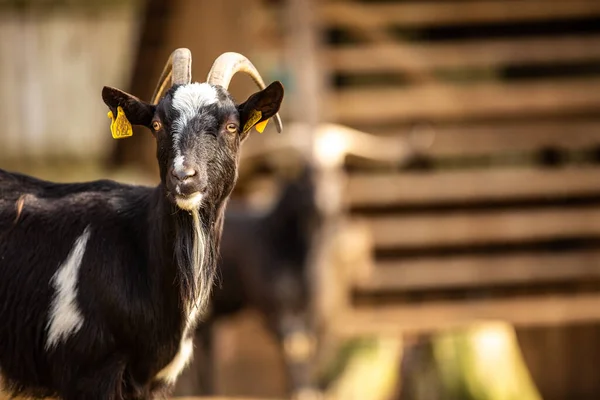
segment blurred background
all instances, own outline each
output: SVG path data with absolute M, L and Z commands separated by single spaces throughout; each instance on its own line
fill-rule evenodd
M 600 91 L 600 1 L 591 0 L 0 0 L 0 167 L 62 182 L 110 178 L 138 184 L 158 183 L 153 139 L 147 131 L 135 130 L 132 138 L 112 140 L 101 94 L 102 85 L 116 86 L 148 101 L 168 55 L 177 47 L 188 47 L 193 53 L 193 80 L 203 81 L 217 55 L 237 50 L 252 60 L 267 82 L 281 79 L 287 91 L 282 111 L 285 131 L 279 135 L 272 126 L 248 139 L 242 153 L 239 181 L 228 209 L 222 250 L 220 286 L 216 288 L 211 311 L 197 333 L 195 361 L 178 382 L 176 396 L 212 395 L 259 399 L 312 398 L 383 400 L 523 400 L 600 399 Z M 241 102 L 256 90 L 251 81 L 240 75 L 233 80 L 230 92 Z

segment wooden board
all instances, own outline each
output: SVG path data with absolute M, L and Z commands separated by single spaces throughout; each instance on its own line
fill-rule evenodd
M 383 215 L 366 219 L 372 230 L 375 246 L 379 248 L 446 246 L 503 243 L 515 243 L 536 240 L 547 240 L 574 237 L 600 236 L 600 209 L 579 209 L 547 208 L 543 209 L 509 211 L 465 212 L 439 215 L 435 214 L 402 216 Z
M 322 4 L 319 11 L 323 23 L 332 25 L 353 27 L 359 25 L 365 27 L 375 27 L 394 24 L 406 27 L 414 27 L 448 25 L 455 25 L 536 21 L 543 21 L 555 19 L 578 18 L 584 18 L 600 15 L 600 3 L 594 0 L 519 0 L 518 5 L 513 2 L 503 0 L 463 1 L 437 1 L 429 2 L 383 3 L 376 3 L 370 2 L 362 4 L 345 1 L 334 1 Z
M 514 117 L 535 114 L 563 115 L 574 112 L 585 112 L 596 113 L 600 106 L 600 78 L 586 79 L 570 79 L 521 83 L 487 83 L 463 85 L 432 84 L 403 88 L 394 88 L 390 87 L 376 88 L 344 89 L 331 96 L 329 104 L 332 114 L 337 121 L 344 124 L 397 122 L 409 120 L 434 118 L 447 119 L 459 119 L 489 117 Z
M 600 36 L 596 35 L 581 36 L 539 37 L 448 42 L 442 44 L 397 42 L 346 47 L 330 48 L 323 54 L 325 62 L 337 73 L 373 73 L 400 72 L 407 69 L 431 71 L 439 69 L 462 68 L 481 68 L 503 66 L 516 64 L 521 65 L 561 64 L 600 60 Z
M 560 120 L 556 121 L 533 119 L 526 122 L 484 123 L 460 125 L 417 126 L 413 129 L 406 127 L 377 129 L 372 127 L 369 131 L 374 134 L 388 136 L 399 136 L 399 140 L 406 140 L 423 143 L 418 149 L 419 153 L 436 157 L 486 155 L 494 153 L 537 151 L 542 148 L 549 147 L 570 150 L 600 145 L 600 120 L 592 119 Z M 366 125 L 363 129 L 369 129 Z
M 354 287 L 361 292 L 394 291 L 474 287 L 508 284 L 526 284 L 593 279 L 600 279 L 600 250 L 581 251 L 560 253 L 552 252 L 517 254 L 459 256 L 455 257 L 379 261 L 367 276 L 355 280 Z
M 455 328 L 483 321 L 502 320 L 518 326 L 550 325 L 582 322 L 600 318 L 600 294 L 576 294 L 574 295 L 543 295 L 505 299 L 476 299 L 457 301 L 443 301 L 409 305 L 361 307 L 339 313 L 337 318 L 331 322 L 330 328 L 337 334 L 343 336 L 368 335 L 374 334 L 393 335 Z
M 349 176 L 347 196 L 350 205 L 362 207 L 369 206 L 382 206 L 404 204 L 437 204 L 450 202 L 455 203 L 510 200 L 545 199 L 600 195 L 600 168 L 589 167 L 579 168 L 570 167 L 565 169 L 540 169 L 532 168 L 496 169 L 468 171 L 424 173 L 357 173 Z

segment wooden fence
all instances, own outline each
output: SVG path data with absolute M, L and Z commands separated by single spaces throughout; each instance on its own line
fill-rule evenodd
M 321 26 L 328 37 L 319 54 L 332 84 L 327 97 L 326 108 L 335 121 L 389 139 L 403 140 L 418 151 L 408 166 L 392 168 L 366 164 L 346 164 L 343 191 L 348 218 L 366 224 L 374 245 L 373 262 L 358 273 L 347 271 L 346 290 L 327 324 L 339 335 L 382 333 L 430 332 L 480 321 L 501 319 L 529 329 L 573 323 L 590 323 L 600 319 L 600 153 L 600 54 L 597 50 L 600 33 L 600 4 L 594 1 L 569 2 L 528 0 L 513 2 L 490 0 L 473 2 L 453 1 L 410 2 L 329 1 L 318 5 Z M 555 344 L 563 359 L 544 365 L 544 349 L 530 347 L 544 342 L 539 330 L 537 335 L 521 334 L 544 398 L 572 398 L 573 394 L 593 396 L 600 388 L 592 377 L 567 378 L 572 338 L 565 334 Z M 594 334 L 587 338 L 588 351 L 596 352 Z M 582 369 L 595 370 L 597 363 L 591 359 Z M 565 378 L 557 385 L 561 372 Z

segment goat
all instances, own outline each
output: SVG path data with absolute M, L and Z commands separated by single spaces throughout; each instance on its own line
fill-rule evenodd
M 133 186 L 106 180 L 83 183 L 57 184 L 0 169 L 0 348 L 0 369 L 5 390 L 12 394 L 38 397 L 57 396 L 65 400 L 150 399 L 170 390 L 192 356 L 194 330 L 207 305 L 213 283 L 226 203 L 236 182 L 240 147 L 251 129 L 273 117 L 280 132 L 281 122 L 277 113 L 283 98 L 283 86 L 277 81 L 266 87 L 259 73 L 247 58 L 237 53 L 223 53 L 213 64 L 206 83 L 191 83 L 191 54 L 186 48 L 173 51 L 164 69 L 150 104 L 117 89 L 104 86 L 101 96 L 109 109 L 132 124 L 149 128 L 156 140 L 160 182 L 157 187 Z M 227 89 L 230 81 L 238 71 L 250 75 L 261 90 L 237 106 Z
M 204 356 L 200 362 L 198 376 L 186 376 L 191 385 L 199 384 L 195 391 L 207 395 L 213 395 L 211 364 L 213 360 L 211 332 L 213 324 L 220 319 L 234 315 L 244 309 L 253 308 L 259 312 L 268 330 L 281 346 L 288 377 L 288 388 L 291 395 L 314 390 L 311 374 L 314 337 L 310 319 L 310 302 L 308 265 L 312 239 L 319 226 L 319 216 L 314 197 L 313 175 L 310 167 L 305 167 L 293 181 L 285 184 L 273 207 L 265 212 L 258 212 L 236 204 L 230 204 L 226 213 L 221 246 L 221 258 L 218 265 L 222 280 L 220 287 L 215 288 L 206 317 L 198 327 L 196 338 Z M 191 394 L 192 388 L 186 387 Z

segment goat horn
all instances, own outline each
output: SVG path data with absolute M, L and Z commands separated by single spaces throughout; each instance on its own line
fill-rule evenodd
M 191 68 L 192 58 L 190 50 L 186 48 L 178 48 L 172 52 L 164 67 L 151 100 L 152 104 L 157 104 L 172 85 L 177 84 L 187 84 L 191 83 Z
M 221 55 L 215 60 L 207 77 L 207 83 L 214 85 L 219 85 L 228 90 L 228 88 L 232 78 L 238 72 L 242 72 L 249 75 L 260 89 L 265 89 L 266 86 L 260 74 L 250 60 L 241 54 L 233 52 L 226 52 Z M 278 113 L 274 116 L 276 127 L 278 132 L 281 133 L 282 129 L 282 122 Z

